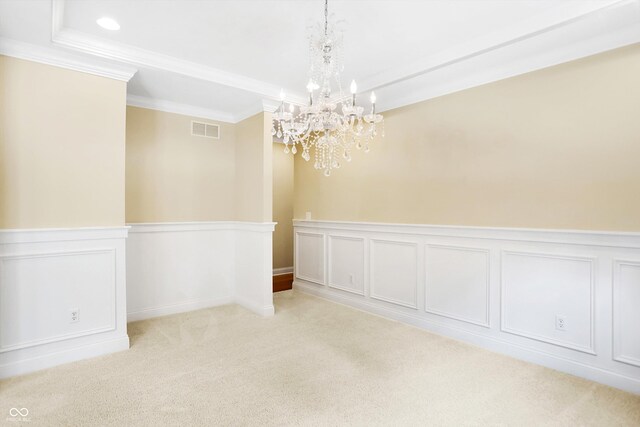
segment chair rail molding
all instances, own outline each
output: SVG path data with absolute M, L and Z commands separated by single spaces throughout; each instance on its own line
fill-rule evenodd
M 640 233 L 592 231 L 448 226 L 423 224 L 401 224 L 308 220 L 294 220 L 294 289 L 351 306 L 521 359 L 640 394 L 640 279 Z

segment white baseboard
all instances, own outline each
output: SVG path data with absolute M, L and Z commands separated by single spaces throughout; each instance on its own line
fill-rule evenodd
M 288 274 L 294 273 L 293 272 L 293 266 L 289 267 L 287 267 L 277 268 L 273 269 L 273 276 Z
M 127 335 L 123 336 L 109 339 L 85 345 L 70 347 L 62 351 L 51 353 L 36 357 L 5 364 L 0 366 L 0 379 L 12 377 L 68 363 L 83 360 L 129 349 L 129 339 Z
M 275 315 L 275 309 L 273 305 L 262 306 L 242 297 L 236 296 L 235 299 L 235 303 L 261 316 L 265 317 L 269 317 Z
M 180 313 L 203 309 L 223 305 L 234 303 L 234 298 L 230 296 L 207 300 L 195 300 L 174 304 L 140 310 L 133 312 L 127 313 L 127 321 L 131 322 Z
M 568 373 L 640 395 L 640 381 L 633 378 L 592 366 L 587 365 L 565 358 L 534 349 L 525 347 L 503 340 L 474 333 L 468 330 L 416 316 L 375 303 L 369 302 L 358 297 L 333 291 L 298 279 L 293 282 L 293 289 L 308 294 L 348 306 L 370 313 L 412 325 L 431 332 L 475 345 L 482 348 L 511 356 L 529 362 Z
M 128 322 L 132 322 L 170 315 L 230 304 L 237 304 L 264 317 L 272 316 L 275 311 L 273 305 L 264 307 L 259 306 L 239 297 L 233 297 L 229 296 L 210 300 L 197 300 L 160 307 L 151 308 L 134 312 L 128 313 L 127 317 Z

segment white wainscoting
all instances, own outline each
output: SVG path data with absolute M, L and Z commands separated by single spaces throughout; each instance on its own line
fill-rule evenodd
M 425 249 L 425 308 L 427 312 L 483 326 L 490 327 L 490 281 L 489 250 L 457 246 L 427 245 Z
M 19 230 L 0 230 L 0 379 L 17 375 L 59 364 L 126 349 L 129 345 L 126 327 L 125 270 L 125 251 L 126 227 Z M 72 321 L 71 312 L 77 312 L 77 321 Z
M 355 293 L 361 295 L 365 294 L 364 286 L 365 266 L 365 238 L 355 237 L 331 235 L 329 238 L 329 248 L 328 268 L 329 272 L 328 281 L 328 286 L 333 288 Z
M 295 220 L 295 289 L 336 301 L 411 324 L 486 348 L 640 394 L 640 237 L 640 233 L 592 232 L 343 222 Z
M 237 222 L 235 234 L 236 238 L 235 247 L 235 287 L 234 298 L 235 302 L 252 311 L 263 316 L 273 316 L 275 311 L 273 304 L 272 253 L 272 235 L 275 228 L 275 223 L 245 223 Z
M 630 261 L 614 260 L 614 302 L 613 306 L 614 318 L 613 340 L 614 346 L 614 356 L 615 360 L 640 367 L 640 338 L 640 261 Z
M 133 224 L 129 227 L 21 230 L 0 230 L 0 379 L 74 361 L 129 348 L 126 322 L 235 302 L 263 316 L 274 315 L 272 292 L 272 234 L 275 223 L 227 222 L 208 222 L 204 223 L 177 223 Z M 77 322 L 71 319 L 71 312 L 78 312 Z
M 375 299 L 411 308 L 417 309 L 418 265 L 418 247 L 417 243 L 393 240 L 376 239 L 370 239 L 370 296 Z
M 296 232 L 294 241 L 296 256 L 294 262 L 294 276 L 306 280 L 304 281 L 320 284 L 324 284 L 325 270 L 325 238 L 324 234 L 304 232 Z M 298 251 L 306 255 L 304 256 L 299 256 Z
M 129 224 L 131 228 L 127 244 L 127 309 L 129 321 L 138 320 L 235 302 L 266 317 L 274 313 L 271 291 L 272 287 L 271 239 L 275 223 L 221 222 L 159 223 Z
M 501 323 L 503 331 L 596 355 L 593 338 L 595 313 L 594 292 L 594 258 L 559 256 L 553 254 L 504 251 L 502 258 L 502 310 Z M 561 330 L 556 327 L 557 315 L 566 318 L 565 329 Z

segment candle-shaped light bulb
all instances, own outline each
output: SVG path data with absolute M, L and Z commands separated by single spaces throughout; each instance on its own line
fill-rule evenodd
M 356 103 L 356 96 L 357 86 L 355 80 L 352 80 L 352 81 L 350 85 L 350 90 L 352 95 L 351 104 L 352 107 L 355 107 Z
M 315 88 L 316 88 L 316 84 L 310 79 L 306 87 L 309 93 L 312 93 Z
M 372 91 L 370 96 L 370 100 L 372 104 L 375 104 L 376 100 L 376 96 L 374 92 Z
M 295 108 L 293 104 L 291 104 L 290 103 L 289 108 L 290 113 L 293 113 L 294 112 L 294 108 Z
M 283 89 L 281 89 L 280 94 L 280 100 L 283 101 L 284 101 L 285 97 L 285 93 Z
M 351 94 L 356 94 L 357 90 L 357 86 L 355 80 L 352 80 L 351 85 L 350 83 L 350 88 Z

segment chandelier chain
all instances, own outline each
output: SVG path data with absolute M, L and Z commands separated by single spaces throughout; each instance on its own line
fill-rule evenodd
M 328 31 L 328 0 L 325 0 L 325 5 L 324 14 L 325 18 L 324 25 L 324 34 L 326 38 Z

